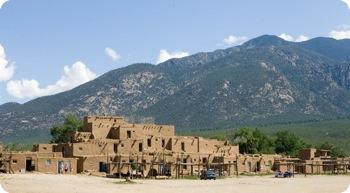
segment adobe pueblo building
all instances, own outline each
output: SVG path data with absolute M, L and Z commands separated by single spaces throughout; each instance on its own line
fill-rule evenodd
M 174 126 L 166 125 L 144 124 L 132 124 L 127 122 L 121 117 L 110 117 L 90 116 L 84 118 L 84 125 L 81 132 L 74 132 L 69 134 L 70 142 L 65 144 L 41 144 L 35 145 L 32 152 L 2 152 L 2 170 L 8 172 L 15 172 L 34 171 L 54 173 L 67 173 L 72 174 L 86 172 L 104 172 L 111 175 L 123 176 L 132 174 L 145 177 L 150 176 L 166 176 L 193 175 L 198 174 L 200 170 L 209 166 L 216 167 L 222 172 L 232 173 L 236 170 L 234 165 L 239 153 L 238 146 L 232 146 L 228 142 L 211 139 L 205 139 L 200 137 L 180 136 L 176 136 Z
M 199 137 L 185 136 L 176 136 L 174 125 L 136 124 L 128 123 L 121 117 L 88 116 L 84 118 L 84 125 L 82 131 L 69 133 L 68 137 L 70 142 L 65 144 L 39 144 L 34 146 L 32 152 L 9 152 L 0 147 L 0 171 L 10 173 L 38 171 L 45 173 L 68 174 L 101 172 L 111 176 L 121 177 L 131 175 L 137 177 L 157 177 L 164 176 L 181 177 L 187 175 L 199 175 L 201 170 L 214 169 L 220 175 L 237 175 L 241 173 L 270 173 L 274 171 L 290 171 L 302 173 L 314 173 L 326 171 L 333 171 L 340 164 L 347 173 L 349 159 L 342 160 L 330 158 L 325 151 L 308 150 L 302 151 L 299 158 L 286 158 L 279 155 L 253 155 L 239 154 L 239 146 L 231 145 L 226 141 L 221 141 Z

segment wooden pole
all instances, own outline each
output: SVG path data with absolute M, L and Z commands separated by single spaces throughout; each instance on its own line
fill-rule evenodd
M 228 176 L 231 176 L 231 163 L 229 163 L 228 168 Z
M 121 179 L 121 166 L 120 168 L 121 164 L 120 166 L 121 162 L 120 161 L 122 160 L 119 159 L 118 167 L 118 171 L 119 179 Z
M 239 173 L 238 169 L 239 171 L 238 166 L 238 156 L 236 154 L 236 165 L 235 163 L 236 167 L 236 175 L 238 178 L 239 174 Z
M 197 173 L 198 177 L 200 177 L 200 161 L 201 161 L 199 157 L 198 162 L 198 175 Z
M 177 160 L 176 165 L 176 178 L 179 179 L 179 164 Z

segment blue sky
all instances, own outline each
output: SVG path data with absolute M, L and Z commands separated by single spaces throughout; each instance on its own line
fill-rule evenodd
M 300 41 L 319 36 L 331 36 L 338 39 L 350 38 L 350 9 L 346 3 L 350 4 L 350 0 L 296 0 L 292 1 L 282 0 L 219 0 L 215 1 L 205 0 L 149 0 L 145 1 L 133 0 L 118 1 L 114 0 L 58 0 L 8 0 L 0 9 L 0 104 L 11 101 L 24 102 L 39 96 L 48 95 L 67 90 L 94 78 L 110 70 L 125 66 L 137 62 L 143 62 L 156 63 L 172 57 L 181 57 L 201 51 L 208 51 L 233 46 L 260 35 L 267 34 L 282 35 L 281 37 L 291 41 Z M 1 5 L 5 0 L 0 0 Z

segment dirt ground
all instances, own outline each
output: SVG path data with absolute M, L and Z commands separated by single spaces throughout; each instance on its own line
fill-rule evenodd
M 195 180 L 135 180 L 136 184 L 117 184 L 121 180 L 108 178 L 78 175 L 60 175 L 38 174 L 24 174 L 0 175 L 0 183 L 5 190 L 11 193 L 60 193 L 64 192 L 75 193 L 94 193 L 99 192 L 110 193 L 114 192 L 141 193 L 149 192 L 152 193 L 192 193 L 198 192 L 203 193 L 255 193 L 263 192 L 264 193 L 293 193 L 297 192 L 304 193 L 341 193 L 345 191 L 350 183 L 350 176 L 298 176 L 288 179 L 276 179 L 271 176 L 228 178 L 224 179 L 207 181 Z

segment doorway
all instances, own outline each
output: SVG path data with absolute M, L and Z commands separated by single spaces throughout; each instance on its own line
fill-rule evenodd
M 58 174 L 63 174 L 64 172 L 64 162 L 62 161 L 58 161 L 57 170 L 58 168 Z
M 261 170 L 261 164 L 262 163 L 258 162 L 257 161 L 256 172 L 260 172 Z
M 107 164 L 104 162 L 99 162 L 99 172 L 107 172 Z
M 34 167 L 32 163 L 32 159 L 31 158 L 27 158 L 26 161 L 26 168 L 25 166 L 26 170 L 26 171 L 30 172 L 34 170 Z

